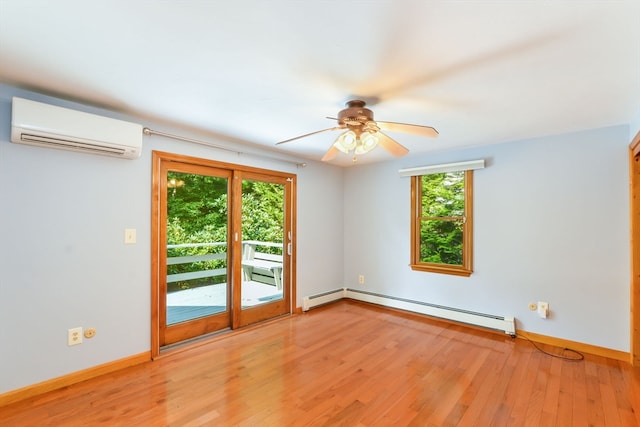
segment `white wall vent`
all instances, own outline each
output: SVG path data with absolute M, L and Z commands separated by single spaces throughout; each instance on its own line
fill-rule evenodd
M 12 98 L 12 118 L 11 141 L 15 143 L 70 150 L 129 159 L 134 159 L 139 157 L 141 153 L 143 130 L 142 125 L 51 105 L 15 97 Z

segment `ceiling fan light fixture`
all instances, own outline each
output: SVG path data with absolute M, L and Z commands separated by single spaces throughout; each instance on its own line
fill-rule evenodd
M 334 146 L 344 153 L 347 153 L 355 148 L 358 142 L 358 138 L 355 132 L 350 130 L 341 134 L 336 140 Z
M 373 132 L 363 132 L 359 139 L 360 143 L 356 146 L 355 150 L 355 154 L 364 154 L 370 151 L 375 148 L 378 144 L 379 139 L 377 134 Z

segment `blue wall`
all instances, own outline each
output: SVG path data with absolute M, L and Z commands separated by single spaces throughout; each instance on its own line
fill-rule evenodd
M 441 152 L 348 170 L 345 177 L 345 282 L 350 287 L 361 288 L 378 293 L 491 314 L 515 317 L 518 329 L 623 351 L 629 351 L 630 326 L 629 309 L 630 280 L 628 155 L 629 133 L 628 125 L 590 131 L 456 151 Z M 401 168 L 485 158 L 488 167 L 474 172 L 474 273 L 469 278 L 413 271 L 408 267 L 410 246 L 410 179 L 398 176 Z M 551 316 L 543 320 L 527 308 L 529 303 L 550 302 Z M 359 273 L 367 278 L 364 287 L 356 282 Z

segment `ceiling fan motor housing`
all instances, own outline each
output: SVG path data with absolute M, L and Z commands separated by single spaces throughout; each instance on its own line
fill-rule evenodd
M 340 124 L 344 124 L 348 126 L 363 126 L 368 122 L 373 121 L 373 112 L 369 109 L 365 107 L 366 103 L 360 100 L 353 100 L 346 103 L 347 107 L 338 113 L 338 119 Z

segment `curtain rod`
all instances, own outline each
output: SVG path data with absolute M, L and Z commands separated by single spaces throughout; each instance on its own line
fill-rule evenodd
M 401 169 L 398 171 L 401 176 L 415 176 L 439 173 L 444 172 L 453 172 L 470 170 L 481 169 L 485 167 L 485 162 L 483 158 L 479 160 L 465 161 L 461 162 L 442 164 L 423 166 L 418 167 Z
M 282 158 L 254 153 L 248 153 L 232 149 L 231 148 L 200 140 L 153 130 L 147 127 L 143 127 L 143 133 L 146 135 L 155 135 L 162 136 L 173 139 L 188 142 L 235 153 L 241 156 L 244 155 L 250 155 L 262 158 L 265 158 L 296 165 L 298 167 L 307 167 L 307 162 L 299 162 L 283 159 Z

